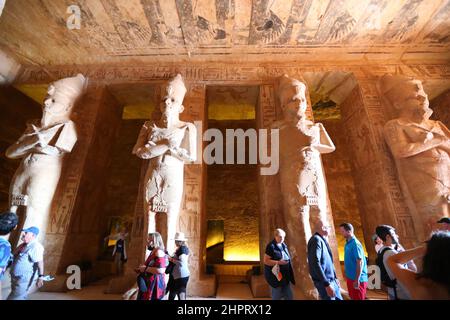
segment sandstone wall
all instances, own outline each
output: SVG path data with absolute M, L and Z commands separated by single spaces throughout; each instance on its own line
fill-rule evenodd
M 73 218 L 70 224 L 68 235 L 65 244 L 64 252 L 59 265 L 59 270 L 65 270 L 65 267 L 70 264 L 82 264 L 91 263 L 95 261 L 97 257 L 99 247 L 102 243 L 100 237 L 101 234 L 100 229 L 101 224 L 104 219 L 104 210 L 106 203 L 106 186 L 105 182 L 110 173 L 109 167 L 112 161 L 111 155 L 111 151 L 117 136 L 119 126 L 121 119 L 121 108 L 108 90 L 102 89 L 98 89 L 99 98 L 97 103 L 99 104 L 97 114 L 95 120 L 95 128 L 89 148 L 80 183 L 79 190 L 73 211 Z
M 430 102 L 430 107 L 433 111 L 431 118 L 435 120 L 439 120 L 444 123 L 449 129 L 450 125 L 450 90 L 448 90 L 437 97 L 431 101 Z
M 125 223 L 129 221 L 132 223 L 139 185 L 139 177 L 141 164 L 141 160 L 137 157 L 131 154 L 132 149 L 135 143 L 144 120 L 122 120 L 116 138 L 112 147 L 111 156 L 111 161 L 106 183 L 106 190 L 104 210 L 104 218 L 101 224 L 100 228 L 104 236 L 108 235 L 111 219 L 119 219 Z
M 259 260 L 259 219 L 258 196 L 258 188 L 257 181 L 258 169 L 256 165 L 240 165 L 236 164 L 232 165 L 222 164 L 224 165 L 209 165 L 207 169 L 206 214 L 208 220 L 213 219 L 224 220 L 224 258 L 228 261 L 242 261 Z M 208 128 L 216 128 L 221 130 L 225 136 L 225 129 L 240 128 L 246 130 L 255 126 L 255 120 L 216 121 L 210 120 L 208 123 Z
M 5 153 L 6 149 L 16 141 L 21 135 L 25 129 L 27 120 L 41 118 L 42 114 L 40 105 L 13 87 L 9 86 L 7 87 L 0 87 L 0 169 L 0 210 L 3 211 L 9 209 L 9 190 L 11 181 L 14 174 L 20 163 L 20 160 L 14 160 L 6 158 Z

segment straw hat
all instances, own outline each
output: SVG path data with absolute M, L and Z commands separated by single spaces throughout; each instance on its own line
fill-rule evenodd
M 175 239 L 173 240 L 178 241 L 187 241 L 187 238 L 186 238 L 184 233 L 182 232 L 177 232 L 175 235 Z

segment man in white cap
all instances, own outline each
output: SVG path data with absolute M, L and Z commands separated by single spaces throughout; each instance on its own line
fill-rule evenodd
M 22 243 L 16 250 L 10 272 L 11 274 L 11 292 L 7 299 L 10 300 L 27 300 L 28 292 L 36 281 L 37 288 L 43 287 L 44 271 L 44 248 L 36 239 L 39 233 L 39 229 L 33 226 L 23 230 Z M 38 279 L 36 280 L 36 271 L 38 271 Z

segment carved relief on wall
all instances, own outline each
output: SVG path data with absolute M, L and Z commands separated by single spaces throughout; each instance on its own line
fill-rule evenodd
M 266 244 L 273 238 L 273 228 L 285 228 L 286 224 L 282 212 L 282 205 L 279 200 L 281 197 L 279 179 L 279 175 L 258 175 L 259 189 L 261 194 L 260 199 L 260 247 L 260 255 L 264 254 Z M 257 124 L 259 128 L 270 130 L 273 124 L 277 119 L 277 110 L 276 106 L 274 86 L 270 84 L 260 85 L 257 118 Z M 267 144 L 269 154 L 271 154 L 271 144 L 270 139 Z M 268 134 L 268 140 L 272 137 Z
M 385 99 L 386 108 L 393 110 L 397 113 L 397 117 L 387 122 L 384 128 L 385 138 L 395 160 L 402 190 L 414 219 L 419 238 L 425 240 L 433 229 L 435 223 L 440 217 L 449 215 L 450 197 L 450 131 L 440 121 L 430 120 L 432 111 L 429 107 L 429 102 L 421 81 L 403 76 L 384 75 L 380 80 L 380 89 Z
M 66 187 L 58 190 L 58 195 L 55 200 L 51 215 L 48 233 L 63 234 L 67 233 L 71 217 L 71 213 L 74 207 L 83 169 L 88 151 L 93 135 L 93 131 L 95 127 L 95 122 L 91 120 L 95 118 L 99 108 L 95 104 L 99 102 L 88 92 L 82 104 L 78 106 L 80 110 L 77 113 L 77 123 L 78 145 L 70 156 L 70 161 L 68 161 L 61 179 L 60 185 Z
M 110 84 L 134 81 L 145 82 L 166 79 L 180 72 L 186 81 L 209 82 L 239 81 L 246 82 L 258 81 L 271 82 L 281 74 L 301 75 L 305 72 L 321 72 L 344 71 L 353 73 L 357 78 L 363 80 L 380 76 L 386 73 L 400 73 L 433 79 L 447 80 L 450 74 L 450 67 L 446 65 L 435 64 L 419 65 L 414 64 L 390 65 L 381 66 L 377 65 L 361 66 L 334 64 L 320 65 L 302 65 L 295 67 L 291 65 L 263 65 L 252 63 L 245 66 L 238 64 L 215 63 L 207 64 L 195 63 L 185 66 L 162 63 L 158 65 L 144 65 L 140 67 L 128 66 L 122 66 L 106 67 L 102 66 L 94 67 L 86 67 L 80 66 L 76 68 L 72 66 L 47 67 L 45 71 L 34 67 L 27 67 L 17 78 L 16 83 L 42 83 L 49 82 L 54 78 L 62 78 L 77 72 L 81 71 L 93 81 Z
M 343 115 L 343 127 L 346 129 L 348 149 L 350 153 L 352 172 L 355 184 L 355 189 L 357 193 L 357 199 L 359 208 L 366 246 L 371 257 L 376 253 L 370 249 L 372 247 L 370 238 L 378 224 L 390 223 L 394 223 L 394 213 L 391 208 L 388 198 L 388 194 L 385 190 L 386 187 L 383 182 L 383 165 L 379 158 L 380 156 L 373 129 L 370 122 L 367 110 L 367 102 L 362 92 L 368 93 L 372 92 L 370 88 L 364 88 L 364 91 L 357 85 L 340 107 Z M 373 98 L 373 93 L 368 96 Z

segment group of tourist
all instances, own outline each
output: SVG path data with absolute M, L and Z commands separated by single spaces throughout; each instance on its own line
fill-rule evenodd
M 136 268 L 135 271 L 138 274 L 137 279 L 137 285 L 138 289 L 137 296 L 137 300 L 162 300 L 168 293 L 168 300 L 174 300 L 177 296 L 179 300 L 186 300 L 186 290 L 190 274 L 188 264 L 189 249 L 187 245 L 187 240 L 182 232 L 175 233 L 175 242 L 176 250 L 172 256 L 169 255 L 165 248 L 163 240 L 159 232 L 149 233 L 147 240 L 147 248 L 150 252 L 144 263 Z M 168 281 L 166 281 L 166 274 L 168 274 Z
M 165 248 L 161 235 L 157 232 L 148 234 L 147 243 L 147 249 L 151 252 L 144 263 L 136 268 L 138 288 L 137 300 L 162 300 L 167 294 L 169 300 L 174 300 L 177 296 L 180 301 L 186 299 L 186 289 L 190 276 L 188 264 L 189 249 L 187 245 L 187 239 L 182 231 L 175 234 L 176 249 L 173 255 L 169 256 Z M 13 252 L 10 243 L 7 239 L 12 231 L 16 229 L 19 221 L 18 215 L 11 212 L 5 212 L 0 215 L 0 282 L 8 268 L 10 269 L 11 281 L 11 291 L 7 298 L 9 300 L 26 300 L 31 289 L 35 286 L 39 288 L 43 286 L 44 272 L 44 247 L 38 241 L 39 230 L 36 226 L 22 230 L 21 243 Z M 120 250 L 120 254 L 115 253 L 122 261 L 126 259 L 126 250 L 123 240 L 118 249 L 115 245 L 116 251 Z M 121 232 L 120 240 L 127 236 Z M 1 281 L 0 284 L 0 300 L 2 299 L 1 292 Z M 168 281 L 165 280 L 168 275 Z
M 36 227 L 32 227 L 22 230 L 21 243 L 13 252 L 11 245 L 7 239 L 12 231 L 17 228 L 19 220 L 17 214 L 10 212 L 0 213 L 0 300 L 2 299 L 1 294 L 1 281 L 7 268 L 10 267 L 11 285 L 11 291 L 6 300 L 23 300 L 27 299 L 29 290 L 36 286 L 39 288 L 43 286 L 44 272 L 44 247 L 36 240 L 40 230 Z
M 444 217 L 438 221 L 439 229 L 434 232 L 426 244 L 410 250 L 405 250 L 400 243 L 394 227 L 387 225 L 377 225 L 373 238 L 377 255 L 376 263 L 380 270 L 381 283 L 387 288 L 388 300 L 430 299 L 450 299 L 450 218 Z M 171 257 L 166 250 L 160 232 L 149 233 L 147 240 L 147 248 L 150 252 L 144 263 L 135 269 L 137 276 L 137 300 L 162 300 L 167 294 L 169 300 L 186 300 L 186 289 L 190 275 L 188 265 L 189 250 L 186 237 L 182 232 L 175 233 L 175 252 Z M 44 247 L 36 240 L 40 230 L 34 226 L 23 230 L 20 244 L 13 253 L 7 237 L 18 225 L 18 217 L 14 212 L 0 213 L 0 281 L 9 266 L 11 277 L 11 291 L 7 300 L 25 300 L 32 285 L 39 287 L 43 286 L 44 268 Z M 333 254 L 327 239 L 332 227 L 319 220 L 314 226 L 314 233 L 309 240 L 307 246 L 309 273 L 321 300 L 343 300 L 340 283 L 334 265 Z M 267 245 L 264 257 L 264 275 L 271 288 L 272 299 L 293 299 L 291 284 L 295 286 L 295 278 L 289 250 L 285 241 L 286 233 L 281 229 L 276 229 L 273 240 Z M 349 223 L 344 223 L 339 226 L 340 233 L 346 240 L 344 255 L 344 268 L 349 297 L 353 300 L 365 300 L 368 283 L 367 260 L 361 243 L 355 236 L 353 226 Z M 421 271 L 415 265 L 414 260 L 420 263 Z
M 447 216 L 438 221 L 439 229 L 432 234 L 426 244 L 410 250 L 405 250 L 399 242 L 399 238 L 392 226 L 386 225 L 377 226 L 376 233 L 373 237 L 377 254 L 376 264 L 380 269 L 380 280 L 388 290 L 388 300 L 432 299 L 450 299 L 450 220 Z M 314 233 L 308 242 L 307 248 L 309 271 L 312 280 L 321 300 L 343 300 L 340 284 L 335 269 L 332 251 L 328 243 L 327 237 L 332 227 L 319 220 L 314 227 Z M 285 241 L 286 233 L 281 229 L 275 229 L 274 240 L 267 245 L 264 257 L 264 275 L 271 288 L 272 299 L 293 299 L 291 284 L 295 286 L 295 281 L 291 257 Z M 344 252 L 344 268 L 349 297 L 353 300 L 365 300 L 368 284 L 367 260 L 361 243 L 355 236 L 353 226 L 349 223 L 344 223 L 339 226 L 340 233 L 346 240 Z M 419 273 L 414 261 L 420 258 L 421 270 Z

